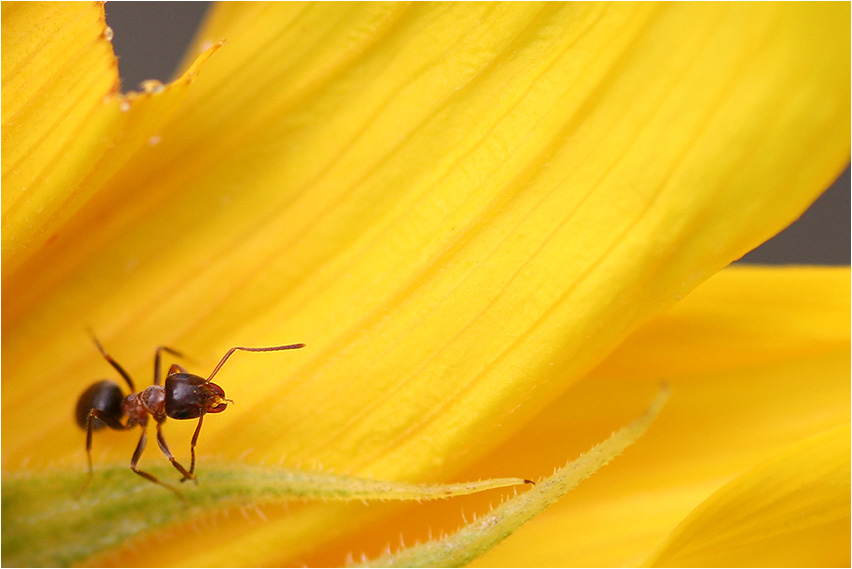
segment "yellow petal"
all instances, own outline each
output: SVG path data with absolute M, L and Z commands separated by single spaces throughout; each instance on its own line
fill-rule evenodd
M 246 418 L 227 426 L 211 422 L 209 436 L 228 428 L 218 450 L 235 455 L 256 444 L 256 432 L 283 431 L 263 455 L 346 465 L 358 471 L 416 473 L 493 430 L 494 416 L 532 398 L 512 422 L 524 420 L 619 340 L 642 317 L 675 297 L 794 217 L 846 158 L 846 87 L 836 93 L 834 67 L 823 64 L 834 44 L 811 41 L 836 19 L 829 6 L 802 17 L 797 8 L 584 7 L 497 5 L 337 8 L 335 5 L 265 7 L 285 14 L 263 20 L 298 29 L 268 44 L 239 26 L 192 91 L 208 97 L 191 103 L 162 132 L 160 145 L 137 154 L 54 250 L 33 256 L 39 280 L 19 278 L 8 289 L 16 301 L 6 317 L 13 332 L 7 349 L 22 354 L 51 330 L 51 350 L 65 354 L 59 368 L 90 378 L 99 366 L 74 323 L 90 323 L 134 370 L 147 358 L 145 346 L 166 341 L 210 362 L 232 344 L 308 341 L 310 356 L 246 358 L 244 375 L 291 365 L 297 381 L 232 383 Z M 266 61 L 250 59 L 259 49 L 268 58 L 339 35 L 345 21 L 361 51 L 303 50 L 301 66 L 270 75 Z M 11 374 L 57 385 L 30 357 L 10 362 Z M 334 73 L 318 62 L 336 52 Z M 302 25 L 324 16 L 331 18 L 323 28 Z M 818 95 L 823 110 L 815 117 L 812 103 Z M 209 123 L 217 131 L 189 130 Z M 391 43 L 369 50 L 380 38 Z M 311 94 L 300 89 L 310 78 Z
M 105 99 L 116 94 L 119 88 L 117 64 L 109 39 L 112 33 L 106 25 L 102 8 L 95 3 L 78 4 L 58 3 L 48 5 L 20 2 L 3 4 L 2 21 L 2 151 L 4 283 L 10 269 L 9 262 L 23 248 L 36 246 L 36 234 L 46 232 L 42 224 L 61 211 L 87 174 L 93 170 L 103 152 L 103 134 L 117 127 L 120 114 L 113 112 L 105 113 Z M 42 244 L 51 236 L 42 234 L 38 244 Z
M 849 449 L 852 442 L 849 425 L 845 425 L 803 442 L 729 483 L 715 493 L 686 519 L 652 560 L 652 566 L 844 566 L 850 563 L 849 535 L 850 531 L 849 495 L 851 475 Z
M 26 3 L 8 3 L 3 10 L 3 167 L 3 285 L 41 273 L 40 260 L 33 259 L 32 253 L 41 251 L 53 256 L 52 247 L 68 237 L 69 223 L 82 223 L 74 217 L 138 149 L 157 142 L 157 131 L 182 101 L 201 64 L 219 47 L 214 45 L 201 55 L 182 77 L 167 87 L 148 81 L 145 92 L 120 95 L 116 60 L 110 43 L 112 32 L 105 24 L 102 4 L 93 3 L 59 3 L 42 6 Z M 16 296 L 18 291 L 9 286 L 8 291 Z
M 780 456 L 788 447 L 849 423 L 850 269 L 735 267 L 713 277 L 682 301 L 638 330 L 602 364 L 486 460 L 461 476 L 478 476 L 480 472 L 499 472 L 522 464 L 524 475 L 546 473 L 567 444 L 569 453 L 608 431 L 609 426 L 634 412 L 661 377 L 671 385 L 672 396 L 662 416 L 643 439 L 612 464 L 476 562 L 475 566 L 635 566 L 645 563 L 685 518 L 728 482 Z M 803 560 L 799 545 L 770 552 L 760 549 L 739 561 L 708 558 L 669 561 L 687 565 L 821 565 L 825 554 L 848 551 L 848 534 L 830 544 L 802 531 L 800 544 L 812 538 L 812 557 Z M 411 521 L 402 527 L 408 541 L 420 536 Z M 716 531 L 737 531 L 737 523 L 732 517 L 729 529 L 720 521 Z M 835 499 L 835 486 L 825 485 L 824 498 Z

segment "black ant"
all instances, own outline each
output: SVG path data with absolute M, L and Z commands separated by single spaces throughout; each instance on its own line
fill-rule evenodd
M 182 358 L 180 353 L 164 346 L 156 347 L 154 361 L 154 384 L 137 393 L 134 384 L 128 373 L 110 356 L 93 335 L 93 340 L 104 358 L 123 378 L 132 392 L 126 397 L 117 384 L 109 380 L 102 380 L 90 386 L 79 398 L 76 409 L 76 419 L 79 426 L 87 430 L 86 449 L 88 461 L 88 476 L 78 495 L 83 492 L 91 480 L 93 471 L 91 452 L 93 431 L 106 426 L 115 430 L 128 430 L 138 425 L 142 427 L 142 433 L 130 462 L 130 467 L 133 472 L 172 491 L 183 500 L 183 496 L 176 488 L 159 480 L 156 476 L 138 469 L 137 464 L 146 445 L 148 417 L 153 416 L 157 426 L 157 440 L 160 448 L 173 465 L 183 476 L 181 482 L 191 479 L 198 483 L 194 474 L 195 462 L 195 449 L 205 413 L 222 413 L 232 400 L 226 398 L 223 388 L 210 381 L 235 351 L 264 352 L 304 348 L 302 343 L 263 348 L 233 347 L 224 355 L 207 379 L 191 374 L 178 364 L 171 365 L 163 387 L 160 383 L 162 351 Z M 191 441 L 191 463 L 188 471 L 177 461 L 168 447 L 162 432 L 162 425 L 168 417 L 181 420 L 198 418 L 198 423 Z M 123 425 L 121 421 L 126 414 L 127 422 Z

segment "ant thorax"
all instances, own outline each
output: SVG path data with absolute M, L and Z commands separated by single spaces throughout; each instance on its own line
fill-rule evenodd
M 128 423 L 144 425 L 147 424 L 147 418 L 149 414 L 158 422 L 162 422 L 166 419 L 165 404 L 165 387 L 158 385 L 153 385 L 140 392 L 128 395 L 122 402 L 122 409 L 128 418 Z

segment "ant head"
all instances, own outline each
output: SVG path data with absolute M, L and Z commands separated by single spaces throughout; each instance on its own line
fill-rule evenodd
M 165 403 L 166 415 L 174 419 L 194 419 L 208 413 L 219 413 L 225 410 L 231 400 L 224 397 L 224 390 L 218 385 L 210 382 L 198 376 L 186 373 L 178 373 L 167 376 L 165 383 Z

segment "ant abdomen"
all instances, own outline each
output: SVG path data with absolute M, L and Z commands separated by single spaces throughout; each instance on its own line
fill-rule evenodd
M 76 421 L 81 428 L 86 429 L 90 410 L 95 409 L 101 411 L 118 420 L 122 419 L 122 402 L 125 396 L 117 384 L 109 380 L 102 380 L 92 385 L 82 393 L 78 400 L 76 408 Z M 93 429 L 97 430 L 107 426 L 100 420 L 93 417 Z

